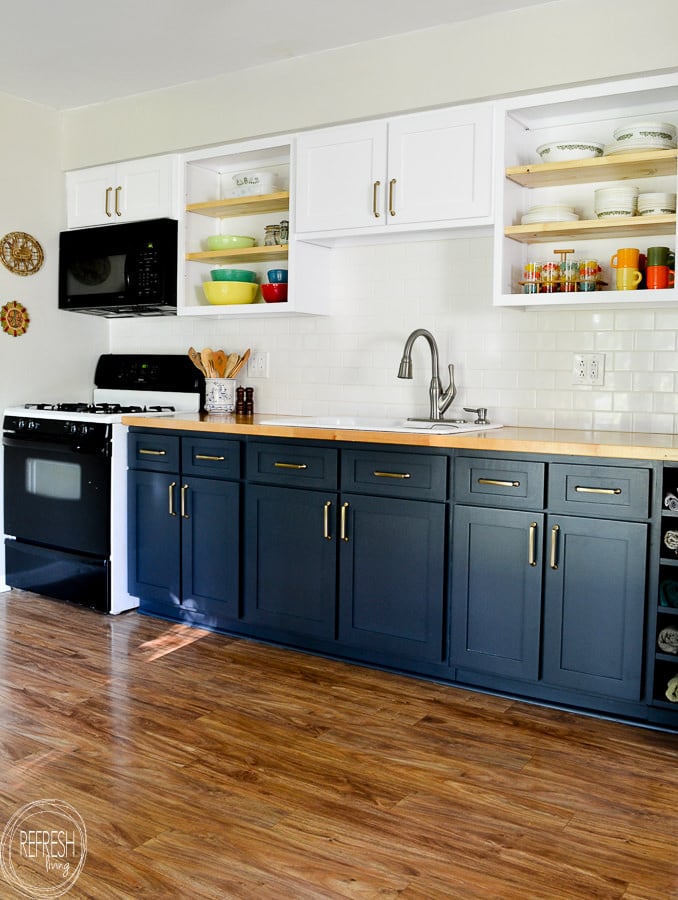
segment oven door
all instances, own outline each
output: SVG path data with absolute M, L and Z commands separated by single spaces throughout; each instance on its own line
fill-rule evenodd
M 104 558 L 109 556 L 110 540 L 110 457 L 105 447 L 92 446 L 72 440 L 37 440 L 7 434 L 3 436 L 4 456 L 4 510 L 6 535 L 28 543 Z

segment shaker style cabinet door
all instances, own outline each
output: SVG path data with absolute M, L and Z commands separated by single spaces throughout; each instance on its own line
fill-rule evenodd
M 385 224 L 386 170 L 386 125 L 382 122 L 367 123 L 336 127 L 299 135 L 297 144 L 296 233 L 338 229 L 367 228 Z
M 542 578 L 542 554 L 543 514 L 527 511 L 457 506 L 454 513 L 451 627 L 451 665 L 470 670 L 536 681 L 539 675 Z
M 638 702 L 641 690 L 647 529 L 646 524 L 553 515 L 547 522 L 547 552 L 545 586 L 543 654 L 543 679 L 546 683 Z
M 443 647 L 445 543 L 445 524 L 446 508 L 443 503 L 375 497 L 344 493 L 340 498 L 339 556 L 340 562 L 339 640 L 342 645 L 372 651 L 377 661 L 382 653 L 403 661 L 442 662 Z
M 472 106 L 425 113 L 394 119 L 389 122 L 388 156 L 387 217 L 388 224 L 432 223 L 491 216 L 492 199 L 492 157 L 493 111 L 491 106 Z

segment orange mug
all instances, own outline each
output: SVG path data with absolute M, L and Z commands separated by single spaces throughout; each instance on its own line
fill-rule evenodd
M 621 248 L 611 257 L 610 264 L 612 268 L 638 268 L 640 252 L 638 248 Z
M 674 286 L 674 270 L 669 269 L 667 265 L 658 265 L 654 266 L 648 266 L 646 270 L 646 284 L 648 289 L 664 289 Z
M 636 290 L 642 278 L 642 274 L 639 269 L 628 267 L 617 268 L 616 283 L 617 290 Z

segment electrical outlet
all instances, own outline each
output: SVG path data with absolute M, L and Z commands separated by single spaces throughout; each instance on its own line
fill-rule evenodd
M 572 379 L 572 384 L 589 385 L 602 385 L 604 381 L 605 357 L 604 353 L 591 353 L 587 354 L 575 354 L 573 358 Z
M 269 356 L 268 352 L 260 351 L 252 351 L 248 360 L 247 373 L 249 378 L 268 378 L 268 372 Z

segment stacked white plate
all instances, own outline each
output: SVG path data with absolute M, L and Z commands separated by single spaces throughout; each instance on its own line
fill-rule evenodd
M 675 126 L 669 123 L 648 121 L 635 123 L 615 129 L 614 134 L 615 142 L 605 146 L 604 155 L 613 155 L 619 153 L 674 149 L 677 145 L 676 139 L 677 131 Z
M 594 210 L 598 218 L 629 216 L 636 216 L 637 209 L 638 187 L 628 186 L 630 187 L 614 187 L 595 190 L 594 195 Z
M 550 222 L 558 222 L 575 221 L 579 219 L 579 215 L 575 212 L 574 207 L 563 204 L 551 204 L 531 206 L 521 218 L 521 224 L 525 225 L 549 223 Z
M 640 216 L 653 215 L 672 214 L 676 212 L 676 193 L 669 193 L 655 192 L 639 194 L 637 204 L 638 212 Z

